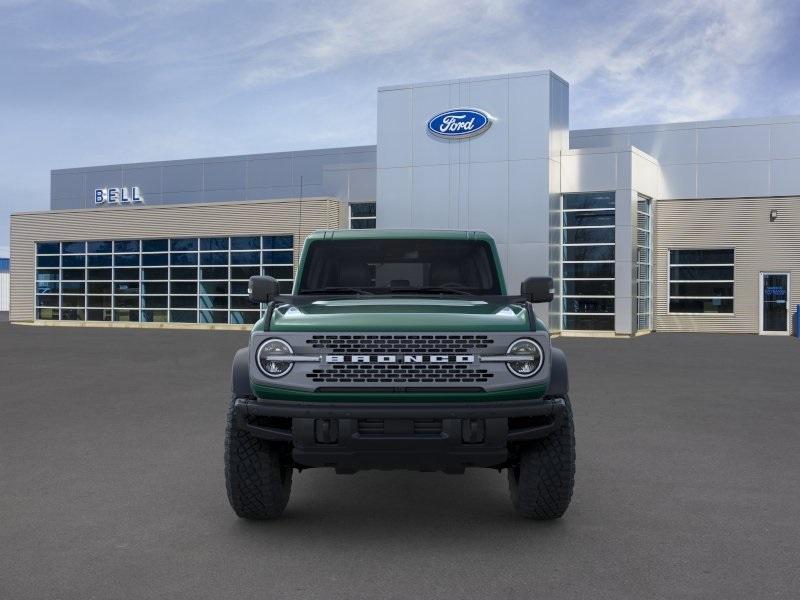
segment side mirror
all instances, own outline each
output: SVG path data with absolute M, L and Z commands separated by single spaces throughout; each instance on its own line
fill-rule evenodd
M 254 276 L 249 278 L 248 289 L 249 300 L 254 303 L 265 303 L 269 302 L 279 294 L 279 284 L 277 280 L 270 276 Z
M 521 282 L 521 293 L 530 303 L 542 303 L 552 301 L 554 297 L 554 283 L 552 277 L 530 277 Z

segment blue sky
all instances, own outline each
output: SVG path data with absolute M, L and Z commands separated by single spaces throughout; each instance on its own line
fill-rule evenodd
M 50 169 L 91 165 L 375 143 L 375 98 L 378 85 L 550 68 L 570 82 L 572 129 L 644 123 L 800 113 L 800 3 L 793 0 L 648 0 L 524 2 L 492 0 L 294 2 L 138 0 L 130 3 L 105 0 L 53 1 L 0 0 L 0 247 L 8 244 L 8 212 L 48 208 Z

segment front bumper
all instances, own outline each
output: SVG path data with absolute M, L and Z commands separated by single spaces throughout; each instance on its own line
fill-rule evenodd
M 359 470 L 403 468 L 430 471 L 462 472 L 468 466 L 501 467 L 508 461 L 511 443 L 545 437 L 559 427 L 566 412 L 565 399 L 555 398 L 503 402 L 418 404 L 408 403 L 310 403 L 240 398 L 234 402 L 238 428 L 264 440 L 291 443 L 292 459 L 297 467 L 331 466 L 339 472 L 354 472 Z

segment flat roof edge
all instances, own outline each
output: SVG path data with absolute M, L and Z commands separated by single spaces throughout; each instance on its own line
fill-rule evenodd
M 123 168 L 141 168 L 157 166 L 185 165 L 189 164 L 227 162 L 246 159 L 257 160 L 269 158 L 302 157 L 320 155 L 330 155 L 351 153 L 360 153 L 377 152 L 377 145 L 334 147 L 314 149 L 281 151 L 280 152 L 204 157 L 121 163 L 52 169 L 51 174 L 58 174 L 76 172 L 98 171 Z
M 580 129 L 570 130 L 570 136 L 579 137 L 590 137 L 594 136 L 657 131 L 681 130 L 758 125 L 800 124 L 800 115 L 786 115 L 771 117 L 749 117 L 734 119 L 726 119 L 667 123 L 623 126 L 618 126 L 602 128 Z
M 454 84 L 482 81 L 519 78 L 533 76 L 549 76 L 569 86 L 568 81 L 548 69 L 537 70 L 482 76 L 457 78 L 435 81 L 386 85 L 378 87 L 378 92 L 421 87 L 427 87 L 439 85 Z

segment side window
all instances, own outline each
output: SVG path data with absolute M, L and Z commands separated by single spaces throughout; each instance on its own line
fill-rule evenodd
M 734 283 L 734 249 L 670 249 L 669 254 L 669 313 L 678 314 L 734 313 L 733 287 Z
M 372 202 L 365 203 L 353 203 L 349 205 L 350 217 L 349 215 L 350 225 L 350 229 L 376 229 L 376 203 Z

